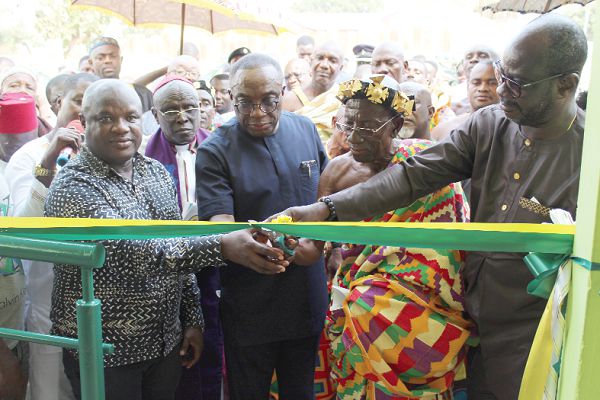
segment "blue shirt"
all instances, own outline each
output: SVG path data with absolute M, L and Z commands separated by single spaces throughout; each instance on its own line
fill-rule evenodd
M 310 204 L 316 201 L 319 176 L 326 166 L 327 157 L 315 127 L 309 119 L 286 112 L 282 112 L 278 128 L 273 135 L 266 137 L 254 137 L 242 129 L 235 118 L 215 131 L 198 149 L 196 164 L 197 201 L 200 220 L 207 220 L 218 214 L 232 214 L 236 221 L 262 220 L 289 207 Z M 318 334 L 322 330 L 328 301 L 324 265 L 322 260 L 310 266 L 290 265 L 284 273 L 273 275 L 262 275 L 242 266 L 231 263 L 221 269 L 221 310 L 224 328 L 229 336 L 240 345 L 253 345 L 300 338 Z

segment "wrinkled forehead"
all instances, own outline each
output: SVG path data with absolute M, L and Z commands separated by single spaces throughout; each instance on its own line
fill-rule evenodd
M 24 82 L 37 87 L 37 83 L 35 79 L 30 75 L 26 73 L 22 72 L 18 72 L 10 75 L 5 78 L 2 83 L 3 87 L 7 86 L 15 82 Z
M 313 54 L 313 58 L 325 58 L 336 59 L 340 61 L 343 59 L 343 52 L 336 46 L 329 44 L 325 44 L 316 49 Z
M 349 99 L 345 104 L 345 110 L 344 114 L 346 119 L 355 120 L 359 120 L 364 123 L 371 121 L 379 122 L 385 119 L 392 114 L 393 111 L 384 106 L 372 103 L 369 99 Z
M 404 57 L 402 52 L 399 48 L 395 49 L 391 46 L 382 45 L 384 46 L 379 46 L 375 48 L 372 54 L 372 59 L 375 60 L 390 59 L 403 60 Z

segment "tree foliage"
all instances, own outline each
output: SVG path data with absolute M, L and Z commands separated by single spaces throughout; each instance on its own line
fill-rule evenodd
M 70 7 L 71 0 L 39 0 L 40 5 L 36 14 L 36 30 L 43 40 L 61 38 L 64 56 L 68 57 L 75 46 L 81 44 L 86 46 L 96 37 L 101 35 L 103 30 L 110 21 L 110 17 L 97 11 L 91 10 L 84 10 Z
M 363 0 L 359 1 L 339 0 L 329 0 L 325 1 L 321 0 L 298 0 L 293 3 L 292 7 L 293 11 L 300 12 L 335 13 L 341 12 L 350 13 L 358 13 L 382 11 L 384 4 L 384 0 Z

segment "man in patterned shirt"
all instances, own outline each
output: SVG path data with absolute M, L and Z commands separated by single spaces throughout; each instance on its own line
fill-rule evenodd
M 271 274 L 283 272 L 287 264 L 281 251 L 256 242 L 249 231 L 240 231 L 229 234 L 197 238 L 130 240 L 107 240 L 102 242 L 106 249 L 106 260 L 103 268 L 95 272 L 96 295 L 102 301 L 103 339 L 115 345 L 115 353 L 105 357 L 106 399 L 172 399 L 181 373 L 178 351 L 181 338 L 180 309 L 184 287 L 197 287 L 192 272 L 214 265 L 223 265 L 226 259 L 242 264 L 258 272 Z M 54 217 L 175 220 L 181 218 L 172 180 L 162 165 L 137 153 L 141 140 L 140 117 L 142 113 L 141 103 L 133 88 L 113 78 L 95 82 L 87 89 L 83 102 L 81 120 L 86 132 L 86 146 L 81 149 L 80 155 L 69 162 L 52 182 L 46 203 L 45 215 Z M 65 265 L 56 265 L 51 315 L 53 333 L 71 337 L 77 336 L 75 302 L 81 295 L 79 270 Z M 80 399 L 78 363 L 74 351 L 65 351 L 63 360 L 66 372 L 76 396 Z M 202 325 L 201 313 L 187 313 L 181 317 L 189 325 Z

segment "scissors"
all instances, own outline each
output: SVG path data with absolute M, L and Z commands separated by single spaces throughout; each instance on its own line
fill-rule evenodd
M 262 234 L 268 237 L 271 242 L 275 247 L 279 248 L 288 256 L 294 256 L 296 250 L 287 246 L 286 240 L 289 240 L 291 238 L 296 241 L 298 239 L 292 236 L 288 236 L 282 233 L 258 226 L 258 222 L 253 220 L 248 221 L 252 228 L 258 231 Z

